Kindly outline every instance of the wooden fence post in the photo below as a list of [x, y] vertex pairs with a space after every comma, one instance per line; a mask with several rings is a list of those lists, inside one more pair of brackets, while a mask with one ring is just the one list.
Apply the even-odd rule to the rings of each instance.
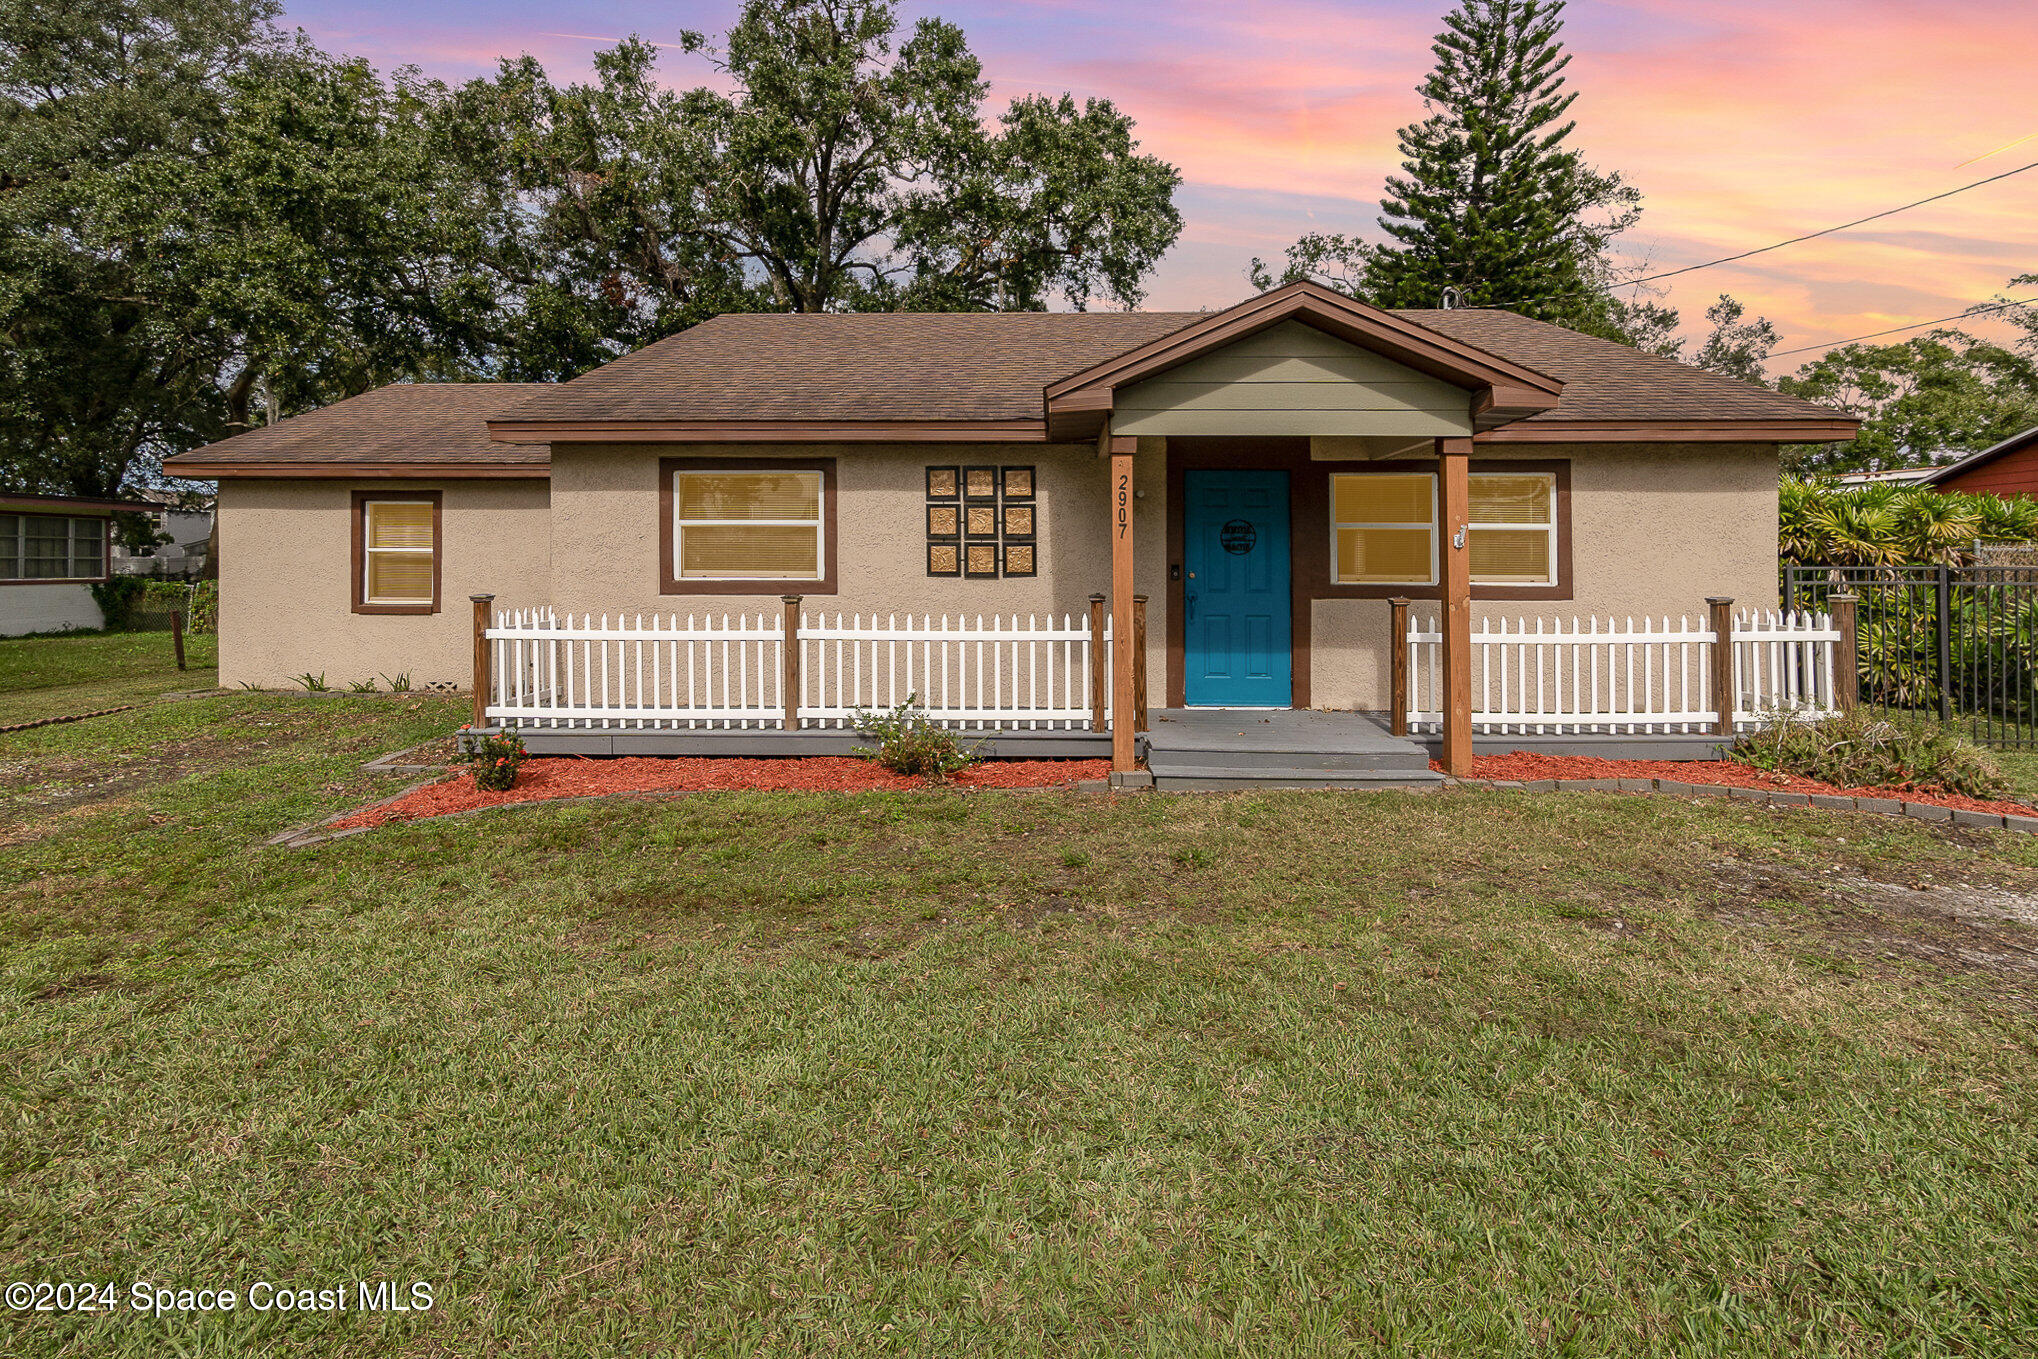
[[182, 611], [173, 609], [171, 613], [171, 626], [175, 658], [178, 670], [183, 671], [187, 669], [185, 652]]
[[1730, 738], [1736, 734], [1735, 718], [1737, 698], [1734, 669], [1732, 597], [1708, 597], [1710, 629], [1714, 635], [1710, 669], [1710, 681], [1716, 714], [1716, 734]]
[[781, 684], [783, 708], [782, 726], [785, 730], [796, 731], [800, 728], [799, 708], [801, 693], [801, 670], [798, 631], [799, 610], [804, 596], [789, 594], [782, 596], [782, 667]]
[[1134, 628], [1133, 651], [1134, 673], [1134, 732], [1146, 732], [1148, 728], [1147, 665], [1146, 649], [1147, 645], [1146, 612], [1147, 595], [1134, 595]]
[[1410, 598], [1394, 597], [1389, 600], [1391, 615], [1390, 633], [1391, 645], [1390, 676], [1390, 729], [1393, 736], [1404, 737], [1408, 734], [1409, 691], [1408, 654], [1408, 613]]
[[1835, 702], [1842, 713], [1850, 713], [1857, 707], [1859, 693], [1859, 681], [1857, 596], [1850, 592], [1832, 595], [1829, 601], [1840, 636], [1835, 648], [1832, 680]]
[[472, 606], [472, 725], [478, 728], [486, 724], [486, 711], [492, 684], [492, 656], [486, 632], [489, 622], [490, 605], [495, 597], [491, 592], [470, 595]]
[[1091, 731], [1100, 733], [1106, 731], [1106, 684], [1107, 654], [1105, 640], [1105, 611], [1106, 595], [1094, 592], [1090, 597], [1090, 675]]

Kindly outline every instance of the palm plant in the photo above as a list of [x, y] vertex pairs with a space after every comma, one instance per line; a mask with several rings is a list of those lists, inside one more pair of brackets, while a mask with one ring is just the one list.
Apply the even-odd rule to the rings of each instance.
[[1779, 556], [1785, 563], [1882, 568], [1922, 564], [1968, 565], [1976, 541], [2038, 543], [2038, 502], [2020, 497], [1943, 493], [1926, 486], [1900, 487], [1886, 483], [1843, 487], [1826, 481], [1786, 478], [1779, 487]]

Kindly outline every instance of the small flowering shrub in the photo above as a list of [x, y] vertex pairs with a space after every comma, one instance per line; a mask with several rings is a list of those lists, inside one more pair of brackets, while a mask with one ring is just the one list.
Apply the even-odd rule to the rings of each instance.
[[[475, 787], [482, 791], [505, 791], [514, 786], [518, 769], [527, 757], [527, 752], [521, 739], [511, 727], [498, 734], [479, 738], [467, 757], [474, 768]], [[463, 725], [462, 731], [471, 730]]]
[[978, 761], [980, 743], [966, 743], [915, 708], [917, 695], [909, 695], [905, 702], [885, 713], [857, 712], [854, 719], [857, 732], [876, 741], [875, 747], [857, 747], [854, 753], [894, 772], [940, 781]]

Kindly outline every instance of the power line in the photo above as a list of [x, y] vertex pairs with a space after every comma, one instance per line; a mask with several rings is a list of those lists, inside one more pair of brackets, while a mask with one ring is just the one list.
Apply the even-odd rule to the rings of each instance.
[[1797, 236], [1768, 245], [1708, 261], [1606, 285], [1537, 296], [1506, 303], [1485, 304], [1501, 306], [1519, 306], [1540, 302], [1600, 293], [1611, 294], [1622, 289], [1659, 281], [1749, 258], [1850, 229], [1926, 205], [2036, 169], [2038, 162], [2032, 162], [1997, 175], [1848, 222]]
[[1835, 341], [1820, 343], [1771, 353], [1766, 357], [1773, 359], [1817, 350], [1826, 351], [1861, 341], [1947, 323], [2017, 307], [2038, 304], [2038, 298], [2018, 300], [2010, 300], [1990, 305], [1977, 306], [1952, 316], [1901, 326]]
[[2038, 168], [2038, 162], [2033, 162], [1998, 175], [1845, 223], [1718, 259], [1642, 277], [1611, 286], [1617, 288], [1666, 279], [1727, 263], [1734, 262], [1856, 227], [1922, 206]]

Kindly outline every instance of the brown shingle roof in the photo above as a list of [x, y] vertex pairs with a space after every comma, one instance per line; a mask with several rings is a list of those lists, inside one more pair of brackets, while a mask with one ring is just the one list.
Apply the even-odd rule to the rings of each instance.
[[1752, 384], [1706, 372], [1683, 363], [1504, 310], [1476, 309], [1442, 310], [1405, 309], [1394, 314], [1561, 380], [1565, 385], [1557, 407], [1528, 418], [1532, 421], [1691, 421], [1825, 419], [1844, 418], [1842, 413]]
[[486, 421], [552, 384], [522, 383], [397, 383], [164, 460], [167, 471], [202, 478], [208, 466], [255, 463], [310, 464], [407, 464], [422, 463], [547, 464], [549, 452], [542, 446], [512, 445], [490, 440]]
[[516, 421], [591, 420], [696, 421], [1039, 420], [1046, 384], [1199, 320], [1203, 313], [1118, 312], [1008, 313], [729, 314], [716, 317], [530, 398], [505, 417]]
[[[538, 394], [505, 414], [512, 421], [693, 421], [1020, 420], [1041, 418], [1042, 387], [1206, 318], [1207, 312], [855, 314], [750, 314], [721, 316]], [[1836, 413], [1797, 399], [1503, 310], [1407, 310], [1394, 315], [1564, 382], [1561, 402], [1535, 420], [1674, 421], [1830, 418]]]
[[[203, 477], [208, 467], [432, 464], [545, 465], [544, 444], [492, 441], [486, 422], [675, 422], [1040, 421], [1044, 387], [1209, 317], [1199, 312], [736, 314], [717, 317], [562, 384], [395, 384], [168, 460], [169, 471]], [[1399, 310], [1395, 316], [1563, 382], [1558, 405], [1523, 422], [1712, 422], [1835, 419], [1838, 412], [1504, 310]]]

